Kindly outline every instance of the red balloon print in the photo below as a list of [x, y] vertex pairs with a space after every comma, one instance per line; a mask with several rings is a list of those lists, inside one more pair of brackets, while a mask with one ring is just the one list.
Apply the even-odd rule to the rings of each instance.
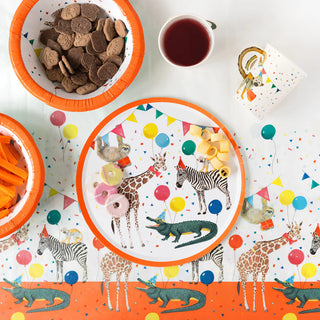
[[96, 236], [93, 240], [93, 245], [98, 251], [103, 248], [104, 248], [104, 246]]
[[32, 256], [30, 252], [26, 250], [21, 250], [23, 251], [19, 251], [16, 257], [17, 262], [20, 264], [25, 266], [31, 262], [32, 258]]
[[297, 266], [303, 262], [304, 258], [304, 254], [301, 250], [297, 249], [295, 249], [291, 251], [288, 256], [288, 259], [290, 263]]
[[232, 235], [229, 239], [229, 246], [234, 250], [235, 250], [241, 247], [243, 243], [243, 241], [240, 235]]
[[160, 201], [165, 201], [169, 198], [170, 194], [170, 190], [167, 186], [163, 185], [160, 185], [155, 189], [154, 194], [155, 198]]

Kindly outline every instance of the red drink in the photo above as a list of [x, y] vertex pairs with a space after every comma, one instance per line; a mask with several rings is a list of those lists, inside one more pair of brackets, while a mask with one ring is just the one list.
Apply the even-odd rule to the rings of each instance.
[[210, 38], [206, 29], [199, 21], [187, 18], [175, 22], [165, 31], [162, 43], [164, 52], [168, 60], [177, 65], [184, 66], [192, 66], [202, 61], [208, 55], [210, 44]]

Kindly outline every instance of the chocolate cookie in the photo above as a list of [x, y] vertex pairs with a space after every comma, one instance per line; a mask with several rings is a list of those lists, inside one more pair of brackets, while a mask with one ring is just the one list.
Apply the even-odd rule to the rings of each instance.
[[72, 34], [71, 26], [71, 22], [70, 20], [66, 20], [60, 19], [55, 26], [55, 30], [60, 33]]
[[101, 31], [93, 31], [91, 35], [91, 41], [93, 49], [97, 52], [100, 53], [106, 50], [107, 48], [107, 44], [105, 36], [103, 32]]
[[53, 28], [49, 28], [51, 29], [46, 29], [41, 31], [40, 33], [40, 37], [39, 39], [42, 44], [47, 45], [47, 41], [50, 39], [56, 42], [59, 35], [59, 33]]
[[90, 66], [89, 73], [89, 79], [95, 84], [99, 87], [103, 85], [105, 81], [102, 80], [98, 77], [97, 72], [98, 70], [96, 65], [94, 64]]
[[62, 49], [61, 47], [57, 42], [50, 39], [47, 42], [47, 46], [53, 50], [57, 51], [61, 57], [62, 54]]
[[85, 69], [89, 71], [91, 66], [91, 65], [95, 65], [95, 58], [94, 56], [87, 53], [84, 53], [82, 56], [81, 60], [81, 64]]
[[107, 18], [105, 21], [104, 27], [103, 29], [105, 36], [108, 41], [111, 41], [116, 35], [116, 33], [114, 23], [111, 18]]
[[103, 29], [105, 22], [105, 18], [99, 18], [97, 23], [96, 30], [97, 31], [103, 31]]
[[76, 33], [75, 39], [74, 42], [74, 46], [78, 47], [82, 46], [86, 46], [91, 40], [91, 37], [89, 33], [87, 34], [82, 34]]
[[100, 60], [104, 63], [106, 62], [109, 57], [110, 56], [108, 56], [106, 51], [105, 51], [101, 53], [100, 52], [98, 56]]
[[77, 85], [73, 83], [71, 79], [67, 77], [64, 77], [61, 83], [61, 84], [65, 90], [66, 92], [70, 93], [74, 91], [74, 90], [78, 88], [78, 86]]
[[[90, 40], [86, 46], [86, 51], [88, 54], [95, 55], [99, 53], [95, 51], [92, 45], [92, 44], [91, 40]], [[91, 34], [90, 37], [91, 38]]]
[[63, 76], [68, 77], [69, 77], [69, 74], [62, 60], [60, 60], [58, 66], [59, 64], [59, 67], [63, 75]]
[[61, 82], [63, 78], [63, 75], [59, 67], [55, 67], [50, 70], [48, 69], [46, 69], [46, 73], [49, 80], [54, 81]]
[[109, 57], [108, 57], [107, 61], [110, 62], [114, 63], [116, 66], [120, 67], [120, 66], [123, 62], [122, 58], [119, 56], [111, 56]]
[[93, 22], [94, 21], [96, 20], [100, 12], [100, 11], [99, 7], [94, 4], [84, 3], [85, 4], [81, 4], [81, 15], [86, 18]]
[[81, 47], [74, 47], [68, 50], [67, 58], [73, 69], [77, 69], [80, 65], [82, 56], [84, 52], [83, 48]]
[[125, 25], [123, 21], [118, 19], [118, 20], [115, 21], [115, 29], [117, 33], [120, 37], [125, 37], [127, 34], [127, 30]]
[[55, 51], [48, 47], [44, 47], [46, 48], [42, 51], [41, 60], [43, 64], [44, 64], [46, 68], [50, 70], [51, 69], [59, 63], [59, 56], [58, 52]]
[[91, 23], [87, 18], [80, 16], [81, 17], [77, 17], [71, 20], [71, 28], [74, 32], [82, 34], [86, 34], [90, 31], [92, 27]]
[[103, 80], [107, 81], [106, 80], [111, 78], [117, 73], [118, 69], [118, 67], [113, 63], [108, 61], [104, 64], [98, 69], [97, 74], [99, 78], [99, 79]]
[[70, 78], [74, 84], [75, 83], [77, 85], [81, 86], [86, 84], [88, 80], [88, 77], [86, 73], [82, 73], [80, 72], [78, 73], [77, 73], [71, 76]]
[[65, 56], [62, 56], [62, 61], [64, 64], [66, 68], [70, 74], [74, 74], [75, 73], [71, 65]]
[[114, 38], [108, 45], [107, 50], [107, 54], [108, 56], [119, 55], [122, 51], [124, 47], [124, 38], [118, 37], [116, 38]]
[[97, 86], [93, 83], [88, 83], [84, 85], [78, 88], [77, 88], [76, 92], [81, 95], [84, 95], [92, 92], [96, 90], [97, 88]]
[[64, 50], [68, 50], [73, 46], [75, 35], [73, 34], [67, 34], [61, 33], [58, 37], [57, 42], [62, 46], [60, 47]]
[[77, 17], [80, 15], [81, 9], [79, 4], [76, 3], [74, 4], [69, 5], [62, 9], [61, 14], [61, 18], [65, 20], [72, 20], [72, 19]]

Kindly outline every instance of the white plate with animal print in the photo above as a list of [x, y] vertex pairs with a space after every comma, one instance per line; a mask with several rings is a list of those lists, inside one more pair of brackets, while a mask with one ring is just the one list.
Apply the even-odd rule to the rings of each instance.
[[202, 108], [185, 101], [168, 98], [151, 98], [134, 102], [120, 108], [103, 120], [89, 137], [82, 151], [77, 171], [77, 191], [81, 210], [88, 224], [96, 236], [111, 250], [125, 258], [144, 265], [165, 266], [187, 263], [200, 257], [214, 248], [228, 234], [240, 213], [245, 191], [245, 180], [244, 167], [238, 148], [231, 135], [218, 120]]

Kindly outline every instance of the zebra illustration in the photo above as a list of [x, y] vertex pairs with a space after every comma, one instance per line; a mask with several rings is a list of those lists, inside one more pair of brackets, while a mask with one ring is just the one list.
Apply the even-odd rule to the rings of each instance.
[[313, 237], [311, 247], [310, 249], [310, 253], [313, 255], [315, 255], [320, 246], [320, 234], [317, 233], [319, 232], [314, 232], [312, 233]]
[[84, 270], [83, 278], [83, 282], [87, 282], [87, 264], [86, 266], [87, 258], [87, 245], [81, 242], [70, 244], [66, 244], [61, 242], [54, 237], [48, 234], [45, 227], [40, 235], [40, 239], [37, 251], [39, 255], [43, 254], [44, 250], [48, 248], [51, 252], [52, 255], [55, 260], [57, 267], [57, 282], [59, 282], [59, 275], [61, 279], [60, 283], [64, 282], [63, 281], [63, 261], [69, 261], [76, 260]]
[[212, 260], [216, 265], [219, 269], [219, 273], [218, 282], [220, 283], [222, 282], [224, 278], [223, 271], [223, 252], [224, 252], [222, 243], [218, 245], [212, 250], [208, 253], [198, 259], [191, 262], [192, 264], [192, 279], [191, 284], [196, 279], [195, 283], [196, 285], [199, 281], [199, 262]]
[[[194, 188], [197, 194], [199, 202], [199, 210], [198, 214], [206, 214], [207, 208], [205, 198], [205, 191], [214, 189], [216, 187], [222, 192], [226, 195], [226, 210], [230, 209], [231, 205], [230, 195], [228, 189], [228, 185], [227, 178], [221, 177], [218, 170], [211, 171], [207, 172], [199, 172], [195, 169], [186, 165], [183, 169], [180, 165], [177, 169], [177, 176], [176, 187], [181, 188], [185, 180], [188, 180], [193, 188]], [[204, 206], [204, 210], [202, 211], [203, 206]]]

